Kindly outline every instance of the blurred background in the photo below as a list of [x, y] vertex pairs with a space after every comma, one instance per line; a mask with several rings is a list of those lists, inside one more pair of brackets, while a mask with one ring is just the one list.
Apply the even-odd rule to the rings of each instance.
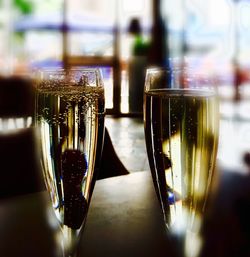
[[[217, 85], [220, 99], [220, 131], [217, 163], [222, 186], [218, 194], [216, 220], [207, 222], [212, 242], [208, 242], [207, 247], [213, 254], [208, 256], [222, 256], [220, 251], [226, 244], [228, 256], [250, 256], [250, 185], [250, 31], [250, 0], [63, 0], [0, 0], [0, 160], [1, 164], [0, 181], [0, 199], [17, 194], [34, 192], [42, 189], [40, 174], [40, 164], [35, 153], [37, 148], [33, 129], [34, 119], [34, 96], [29, 82], [14, 78], [4, 79], [10, 75], [28, 76], [37, 69], [49, 67], [71, 67], [76, 66], [99, 67], [102, 71], [105, 89], [105, 97], [107, 113], [105, 123], [117, 156], [119, 171], [122, 163], [129, 172], [149, 171], [144, 135], [142, 112], [145, 68], [154, 65], [167, 66], [169, 58], [182, 67], [189, 66], [199, 71], [208, 73]], [[215, 244], [220, 255], [214, 255]], [[36, 177], [34, 170], [38, 170]]]
[[[221, 101], [221, 132], [218, 158], [221, 165], [230, 170], [239, 170], [243, 172], [248, 172], [248, 159], [246, 155], [250, 150], [250, 50], [250, 0], [211, 0], [207, 1], [191, 0], [70, 0], [0, 0], [0, 75], [17, 74], [22, 75], [40, 67], [63, 66], [97, 66], [101, 68], [104, 78], [107, 114], [117, 119], [107, 119], [107, 125], [119, 156], [130, 170], [135, 171], [148, 168], [145, 153], [142, 119], [142, 92], [145, 67], [157, 63], [157, 59], [162, 63], [170, 57], [185, 65], [189, 65], [199, 70], [208, 72], [216, 81]], [[134, 167], [130, 163], [138, 163], [131, 159], [133, 154], [132, 149], [145, 157], [141, 166]]]

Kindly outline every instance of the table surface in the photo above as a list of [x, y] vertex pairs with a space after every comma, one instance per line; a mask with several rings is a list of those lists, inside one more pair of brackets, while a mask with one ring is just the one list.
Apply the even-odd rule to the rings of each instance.
[[[127, 175], [97, 181], [93, 195], [84, 231], [79, 246], [79, 256], [89, 257], [102, 256], [125, 256], [165, 256], [164, 251], [166, 245], [165, 234], [162, 217], [159, 205], [156, 198], [149, 172], [140, 172]], [[53, 230], [53, 224], [55, 224], [55, 217], [50, 215], [51, 220], [47, 221], [48, 212], [52, 212], [47, 202], [48, 200], [47, 192], [43, 192], [33, 194], [25, 195], [6, 200], [0, 201], [0, 257], [13, 257], [32, 256], [41, 257], [60, 256], [60, 249], [57, 250], [55, 234]]]
[[[79, 246], [78, 256], [91, 257], [103, 256], [118, 257], [131, 257], [174, 256], [172, 246], [167, 239], [160, 208], [153, 187], [150, 172], [137, 172], [129, 175], [111, 178], [97, 181], [91, 203], [85, 228]], [[63, 256], [57, 246], [55, 232], [53, 228], [55, 222], [55, 217], [50, 215], [50, 220], [47, 219], [48, 213], [53, 211], [48, 206], [48, 196], [46, 192], [40, 192], [1, 200], [0, 205], [0, 257], [48, 257]], [[250, 187], [249, 178], [229, 173], [221, 178], [221, 188], [218, 193], [214, 210], [207, 221], [207, 228], [204, 234], [207, 238], [205, 245], [205, 251], [202, 256], [220, 257], [225, 256], [249, 256], [250, 230], [249, 220], [250, 214]]]

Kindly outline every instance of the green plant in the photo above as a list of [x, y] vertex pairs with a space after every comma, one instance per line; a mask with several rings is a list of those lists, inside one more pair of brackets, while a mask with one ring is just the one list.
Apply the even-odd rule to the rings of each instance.
[[13, 3], [15, 6], [15, 7], [19, 9], [22, 14], [28, 14], [32, 13], [33, 9], [33, 3], [31, 1], [27, 0], [14, 0]]

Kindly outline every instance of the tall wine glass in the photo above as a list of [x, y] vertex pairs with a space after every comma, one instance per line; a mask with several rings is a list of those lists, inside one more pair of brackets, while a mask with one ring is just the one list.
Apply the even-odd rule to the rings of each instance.
[[104, 90], [100, 71], [96, 69], [79, 69], [66, 70], [58, 69], [44, 70], [38, 73], [36, 81], [37, 90], [36, 107], [36, 118], [40, 141], [41, 151], [41, 160], [45, 182], [50, 196], [54, 212], [60, 224], [64, 240], [64, 245], [66, 254], [71, 256], [75, 249], [81, 231], [84, 225], [94, 186], [102, 147], [104, 128]]
[[204, 74], [197, 74], [193, 70], [176, 68], [162, 69], [147, 69], [144, 93], [144, 123], [146, 144], [149, 162], [155, 189], [163, 211], [167, 229], [171, 238], [177, 239], [178, 245], [181, 241], [182, 254], [189, 257], [197, 256], [202, 243], [199, 233], [212, 191], [212, 183], [214, 176], [215, 164], [217, 151], [219, 122], [219, 115], [218, 100], [216, 94], [216, 89], [210, 78]]

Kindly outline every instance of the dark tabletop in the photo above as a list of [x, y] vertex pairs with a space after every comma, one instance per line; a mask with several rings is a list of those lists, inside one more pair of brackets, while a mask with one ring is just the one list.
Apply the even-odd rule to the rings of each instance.
[[[79, 246], [78, 256], [90, 257], [132, 257], [150, 257], [154, 256], [159, 257], [174, 257], [173, 246], [167, 239], [160, 208], [152, 184], [150, 172], [138, 172], [131, 174], [97, 181], [93, 195], [84, 231]], [[56, 220], [51, 209], [48, 204], [48, 196], [46, 192], [28, 194], [0, 200], [0, 257], [49, 257], [62, 256], [61, 248], [56, 243], [56, 234], [54, 229]], [[249, 256], [250, 240], [250, 177], [228, 172], [224, 172], [221, 177], [218, 191], [213, 210], [209, 212], [203, 231], [204, 245], [202, 256], [223, 257], [233, 256], [238, 257]], [[48, 220], [48, 213], [52, 214]]]
[[[128, 175], [122, 176], [97, 181], [93, 195], [84, 231], [79, 246], [79, 256], [89, 257], [102, 256], [126, 257], [131, 256], [166, 256], [165, 252], [166, 242], [165, 232], [162, 218], [160, 208], [155, 195], [151, 179], [149, 172], [139, 172]], [[48, 198], [46, 192], [40, 192], [11, 198], [0, 202], [0, 256], [3, 257], [41, 257], [60, 256], [60, 249], [57, 248], [55, 233], [52, 226], [56, 222], [51, 209], [48, 206]], [[48, 212], [53, 216], [47, 222]]]

